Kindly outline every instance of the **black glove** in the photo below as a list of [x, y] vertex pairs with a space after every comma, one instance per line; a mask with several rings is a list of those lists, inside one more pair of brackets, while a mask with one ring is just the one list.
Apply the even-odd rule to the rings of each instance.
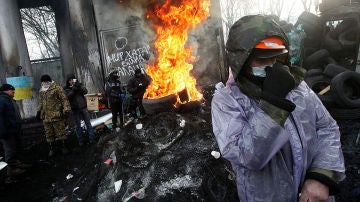
[[37, 111], [36, 118], [36, 120], [40, 121], [41, 120], [41, 116], [40, 118], [41, 115], [41, 112], [39, 111]]
[[290, 101], [285, 99], [286, 95], [293, 89], [295, 88], [295, 82], [294, 78], [289, 71], [289, 68], [279, 63], [275, 63], [273, 67], [266, 67], [266, 77], [263, 83], [263, 87], [262, 98], [272, 104], [289, 112], [291, 112], [296, 108], [295, 104]]

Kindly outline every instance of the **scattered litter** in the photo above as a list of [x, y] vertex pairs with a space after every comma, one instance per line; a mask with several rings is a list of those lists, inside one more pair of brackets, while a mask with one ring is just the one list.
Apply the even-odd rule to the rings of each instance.
[[110, 155], [111, 160], [112, 158], [113, 163], [116, 163], [117, 161], [116, 155], [114, 150]]
[[111, 164], [113, 160], [110, 158], [109, 158], [103, 163], [110, 165]]
[[79, 187], [75, 187], [73, 190], [73, 192], [74, 192], [79, 189]]
[[211, 154], [211, 155], [216, 159], [220, 158], [221, 154], [220, 153], [216, 151], [212, 151]]
[[138, 130], [142, 129], [142, 124], [140, 123], [138, 124], [136, 124], [136, 129]]
[[179, 125], [181, 126], [179, 127], [185, 127], [185, 120], [183, 120], [185, 119], [181, 120]]
[[68, 174], [66, 177], [67, 180], [71, 179], [72, 177], [73, 179], [73, 175], [72, 174]]
[[74, 199], [75, 197], [77, 201], [82, 201], [82, 198], [78, 197], [79, 196], [75, 193], [79, 188], [80, 187], [75, 187], [73, 190], [73, 194], [72, 194]]
[[123, 198], [123, 202], [127, 202], [128, 201], [133, 197], [135, 197], [139, 199], [143, 199], [145, 196], [145, 188], [142, 188], [138, 190], [133, 192], [128, 196], [125, 196], [129, 194], [125, 194]]
[[121, 188], [122, 184], [122, 180], [119, 180], [114, 183], [115, 187], [115, 192], [118, 193]]
[[63, 202], [68, 200], [68, 196], [65, 196], [61, 198], [58, 198], [58, 200], [59, 202]]
[[110, 114], [107, 114], [101, 117], [95, 119], [91, 119], [90, 121], [92, 126], [95, 127], [102, 124], [106, 123], [106, 121], [110, 120], [112, 117], [112, 113], [108, 113]]
[[115, 130], [117, 131], [115, 132], [117, 132], [121, 131], [120, 130], [119, 126], [118, 128], [117, 126]]
[[3, 161], [1, 161], [0, 164], [0, 170], [1, 170], [8, 165], [7, 164], [7, 163]]

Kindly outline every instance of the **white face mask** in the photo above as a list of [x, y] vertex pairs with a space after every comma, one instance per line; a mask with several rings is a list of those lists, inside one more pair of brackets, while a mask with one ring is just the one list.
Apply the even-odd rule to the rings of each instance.
[[41, 84], [42, 90], [46, 91], [46, 89], [47, 91], [50, 86], [52, 84], [49, 82], [42, 82]]
[[274, 65], [270, 64], [272, 65], [266, 65], [254, 67], [252, 67], [252, 74], [255, 76], [260, 77], [264, 77], [262, 78], [266, 77], [266, 70], [265, 72], [266, 67], [271, 67]]

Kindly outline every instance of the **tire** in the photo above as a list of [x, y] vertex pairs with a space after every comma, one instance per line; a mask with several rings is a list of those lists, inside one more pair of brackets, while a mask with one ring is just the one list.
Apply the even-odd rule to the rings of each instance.
[[323, 104], [327, 109], [334, 107], [338, 106], [337, 105], [337, 104], [334, 99], [332, 95], [330, 94], [332, 93], [327, 92], [329, 93], [326, 93], [322, 95], [318, 95], [319, 98]]
[[342, 44], [341, 44], [338, 40], [331, 37], [330, 33], [331, 32], [327, 33], [324, 39], [324, 48], [330, 51], [331, 52], [338, 52], [342, 50], [343, 48]]
[[352, 49], [356, 48], [359, 42], [359, 33], [358, 28], [353, 28], [348, 30], [347, 30], [339, 35], [339, 41], [342, 46], [346, 49]]
[[331, 91], [335, 100], [338, 104], [344, 108], [360, 108], [360, 74], [356, 72], [350, 71], [345, 71], [335, 76], [331, 81]]
[[350, 28], [351, 27], [355, 25], [356, 23], [357, 22], [353, 19], [344, 19], [341, 23], [336, 26], [334, 30], [330, 31], [329, 34], [333, 39], [338, 39], [339, 35]]
[[321, 75], [323, 74], [323, 70], [320, 68], [314, 68], [309, 70], [306, 72], [305, 78], [306, 77], [311, 77]]
[[308, 69], [311, 69], [311, 67], [318, 66], [322, 64], [326, 61], [329, 56], [329, 51], [325, 49], [320, 49], [312, 54], [306, 58], [304, 62], [304, 66]]
[[342, 66], [334, 64], [328, 64], [325, 68], [323, 73], [327, 76], [327, 77], [332, 78], [339, 74], [340, 73], [344, 72], [345, 71], [349, 71], [348, 69]]
[[318, 50], [317, 48], [310, 47], [304, 46], [304, 58], [306, 58]]
[[294, 27], [296, 27], [300, 24], [301, 24], [305, 32], [309, 35], [319, 35], [320, 32], [321, 34], [321, 22], [320, 17], [312, 13], [305, 11], [298, 17], [298, 19]]
[[316, 93], [318, 93], [325, 88], [330, 85], [331, 79], [327, 77], [322, 74], [316, 76], [306, 77], [304, 80], [311, 89]]
[[174, 107], [175, 102], [176, 104], [177, 99], [176, 95], [172, 94], [161, 98], [153, 99], [143, 99], [143, 101], [142, 102], [144, 107], [147, 114], [155, 114], [161, 112], [170, 112], [178, 110]]
[[328, 109], [329, 113], [331, 114], [334, 119], [340, 119], [353, 120], [360, 119], [360, 108], [353, 108], [355, 109], [348, 108], [350, 109], [338, 108], [333, 107]]

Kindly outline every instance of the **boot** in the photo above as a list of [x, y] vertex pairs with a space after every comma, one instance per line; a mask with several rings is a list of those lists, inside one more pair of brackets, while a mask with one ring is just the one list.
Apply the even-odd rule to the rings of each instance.
[[53, 143], [54, 142], [50, 142], [49, 145], [49, 151], [48, 155], [49, 157], [53, 157], [55, 154]]
[[12, 177], [12, 176], [16, 176], [24, 173], [25, 172], [27, 171], [25, 169], [17, 168], [18, 167], [8, 165], [7, 170], [7, 176]]
[[63, 140], [62, 144], [62, 148], [61, 151], [63, 152], [61, 153], [65, 155], [69, 153], [69, 151], [67, 147], [66, 148], [65, 140]]

